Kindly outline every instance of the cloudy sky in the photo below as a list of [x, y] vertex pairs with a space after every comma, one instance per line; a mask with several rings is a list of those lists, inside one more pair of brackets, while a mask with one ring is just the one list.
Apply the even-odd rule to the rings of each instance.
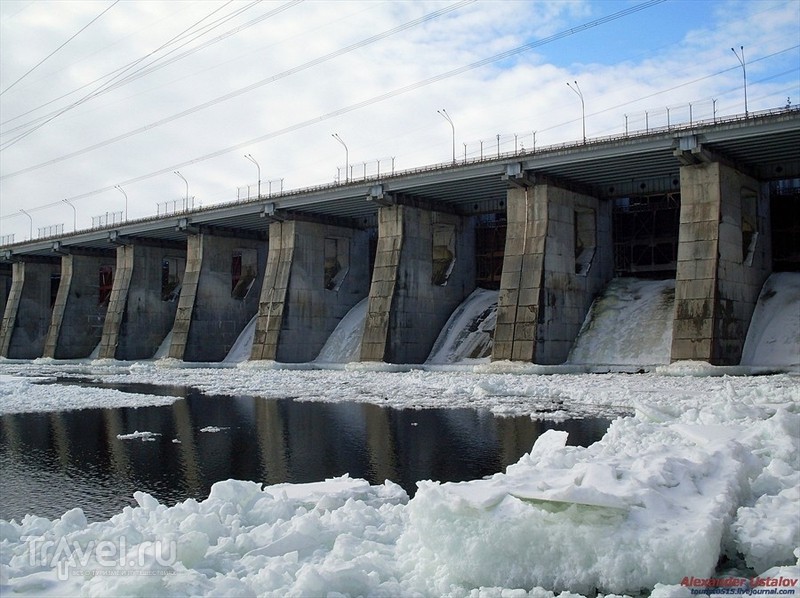
[[502, 152], [523, 148], [538, 147], [581, 139], [581, 98], [565, 84], [577, 81], [585, 101], [587, 138], [667, 125], [688, 121], [690, 103], [693, 120], [744, 113], [742, 69], [730, 47], [744, 46], [750, 112], [800, 103], [800, 0], [594, 0], [479, 1], [159, 0], [0, 0], [0, 241], [22, 241], [63, 224], [64, 232], [92, 227], [94, 218], [125, 211], [125, 189], [129, 219], [150, 216], [184, 197], [187, 183], [196, 206], [208, 206], [256, 193], [257, 167], [244, 156], [250, 154], [261, 167], [262, 193], [331, 183], [344, 176], [347, 156], [354, 177], [452, 160], [452, 128], [438, 111], [445, 109], [455, 126], [457, 159], [496, 154], [498, 133]]

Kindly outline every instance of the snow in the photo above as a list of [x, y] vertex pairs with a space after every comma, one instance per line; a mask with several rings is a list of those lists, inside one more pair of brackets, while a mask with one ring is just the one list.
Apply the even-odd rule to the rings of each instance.
[[141, 432], [137, 430], [132, 433], [126, 434], [116, 434], [117, 439], [123, 440], [127, 440], [138, 439], [142, 441], [155, 441], [155, 438], [162, 434], [148, 431], [143, 431]]
[[445, 364], [477, 360], [487, 361], [491, 354], [497, 314], [498, 292], [478, 288], [453, 312], [438, 337], [426, 362], [430, 364]]
[[568, 358], [568, 363], [585, 364], [640, 365], [668, 364], [670, 360], [674, 306], [675, 280], [656, 281], [631, 278], [615, 278], [609, 284], [602, 296], [594, 301]]
[[765, 365], [796, 366], [800, 365], [800, 272], [773, 273], [763, 286], [748, 332], [743, 352], [741, 363], [745, 365]]
[[0, 374], [0, 414], [63, 411], [90, 408], [114, 408], [148, 406], [169, 405], [177, 401], [180, 397], [150, 395], [124, 392], [118, 390], [72, 385], [54, 385], [45, 383], [54, 381], [54, 376], [23, 377]]
[[315, 361], [324, 364], [340, 364], [359, 361], [361, 349], [361, 343], [368, 307], [368, 297], [355, 304], [339, 323], [324, 345]]

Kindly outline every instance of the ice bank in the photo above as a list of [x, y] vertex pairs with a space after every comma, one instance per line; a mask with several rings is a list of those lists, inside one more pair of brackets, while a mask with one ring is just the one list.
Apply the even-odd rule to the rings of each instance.
[[565, 432], [546, 432], [520, 461], [490, 478], [459, 483], [422, 482], [413, 500], [391, 481], [377, 487], [346, 476], [320, 483], [270, 486], [231, 480], [214, 484], [208, 499], [166, 506], [144, 493], [135, 493], [136, 505], [103, 522], [89, 524], [79, 508], [53, 521], [29, 515], [22, 521], [0, 522], [0, 592], [4, 594], [109, 596], [114, 595], [326, 595], [501, 595], [504, 589], [520, 589], [549, 598], [563, 590], [593, 597], [594, 592], [667, 597], [690, 596], [689, 589], [680, 585], [684, 577], [715, 578], [720, 557], [729, 556], [744, 578], [772, 573], [799, 578], [797, 560], [800, 555], [800, 400], [796, 380], [784, 376], [770, 386], [724, 384], [701, 397], [673, 396], [640, 403], [636, 416], [617, 419], [602, 440], [587, 448], [565, 446]]

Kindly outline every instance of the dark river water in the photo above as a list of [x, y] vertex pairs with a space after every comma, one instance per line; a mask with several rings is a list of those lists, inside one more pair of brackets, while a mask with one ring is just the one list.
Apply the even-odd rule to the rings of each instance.
[[[348, 473], [376, 484], [392, 479], [413, 496], [418, 480], [458, 481], [483, 477], [500, 471], [530, 450], [537, 437], [549, 428], [569, 431], [569, 444], [588, 445], [602, 437], [610, 420], [572, 420], [558, 423], [533, 421], [528, 417], [496, 417], [486, 411], [460, 409], [399, 410], [358, 403], [331, 404], [255, 398], [206, 396], [187, 388], [115, 385], [120, 390], [185, 397], [170, 406], [87, 410], [0, 416], [0, 519], [21, 519], [27, 512], [52, 519], [77, 506], [82, 508], [90, 520], [106, 519], [134, 502], [132, 496], [137, 489], [150, 493], [166, 505], [190, 498], [205, 499], [213, 482], [234, 478], [268, 484], [317, 481]], [[116, 436], [137, 431], [157, 432], [153, 441], [121, 440]], [[208, 427], [222, 428], [218, 432], [201, 431]]]

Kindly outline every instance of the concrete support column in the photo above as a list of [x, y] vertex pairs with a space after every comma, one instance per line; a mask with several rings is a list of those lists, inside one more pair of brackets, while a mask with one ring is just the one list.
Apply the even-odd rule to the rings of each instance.
[[42, 356], [59, 359], [74, 359], [88, 357], [100, 341], [103, 325], [108, 304], [108, 296], [113, 280], [113, 258], [103, 256], [63, 255], [61, 261], [61, 277]]
[[185, 269], [172, 334], [169, 357], [189, 361], [220, 361], [225, 357], [248, 322], [256, 314], [258, 301], [256, 289], [260, 287], [266, 254], [266, 243], [260, 240], [223, 237], [205, 233], [188, 236]]
[[700, 360], [719, 365], [734, 365], [739, 363], [748, 327], [761, 287], [771, 272], [771, 244], [768, 191], [765, 185], [719, 161], [681, 166], [681, 211], [671, 360]]
[[137, 245], [125, 245], [117, 248], [114, 284], [104, 325], [99, 358], [130, 360], [151, 358], [173, 325], [177, 308], [177, 299], [185, 267], [186, 253], [184, 249], [175, 249]]
[[12, 263], [0, 263], [0, 313], [4, 312], [10, 293], [13, 278], [12, 267]]
[[14, 262], [12, 266], [12, 281], [5, 307], [0, 334], [0, 356], [9, 358], [30, 359], [41, 357], [51, 317], [51, 287], [57, 283], [61, 264], [56, 260], [45, 262]]
[[361, 360], [395, 363], [421, 363], [426, 359], [441, 329], [453, 311], [475, 288], [474, 230], [468, 218], [404, 205], [380, 207], [378, 244], [370, 291], [367, 317], [362, 343]]
[[265, 275], [259, 302], [259, 313], [251, 356], [253, 360], [268, 359], [289, 363], [313, 361], [336, 326], [352, 307], [367, 295], [369, 284], [369, 239], [366, 231], [320, 223], [298, 221], [272, 222], [269, 232], [269, 250]]
[[565, 361], [594, 298], [607, 284], [613, 273], [613, 254], [610, 223], [612, 207], [606, 202], [549, 184], [537, 184], [531, 187], [509, 189], [507, 199], [507, 235], [492, 359], [522, 361], [556, 365]]

